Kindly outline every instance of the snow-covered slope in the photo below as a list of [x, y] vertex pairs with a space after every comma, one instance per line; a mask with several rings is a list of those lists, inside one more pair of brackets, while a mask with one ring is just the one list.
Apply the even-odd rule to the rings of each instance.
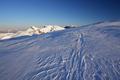
[[[0, 80], [120, 80], [120, 25], [116, 25], [102, 26], [95, 24], [96, 25], [92, 25], [84, 27], [68, 29], [61, 31], [38, 35], [28, 36], [19, 37], [7, 40], [1, 40], [0, 43]], [[108, 24], [112, 22], [107, 23]]]
[[41, 34], [51, 32], [60, 30], [64, 30], [64, 28], [59, 26], [55, 26], [47, 25], [49, 26], [45, 26], [44, 28], [38, 28], [34, 26], [31, 27], [24, 31], [19, 31], [15, 33], [0, 33], [0, 38], [1, 40], [13, 38], [23, 36], [31, 36], [35, 34]]
[[3, 39], [9, 39], [13, 37], [11, 36], [15, 34], [13, 33], [0, 33], [0, 40]]

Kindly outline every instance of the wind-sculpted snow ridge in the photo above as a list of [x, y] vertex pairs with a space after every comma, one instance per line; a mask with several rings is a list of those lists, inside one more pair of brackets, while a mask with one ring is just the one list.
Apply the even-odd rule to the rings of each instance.
[[61, 31], [54, 32], [45, 34], [29, 36], [18, 37], [13, 39], [5, 40], [1, 40], [0, 43], [0, 80], [120, 80], [120, 29], [120, 25], [114, 26], [102, 26], [102, 27], [93, 25], [93, 28], [90, 24], [90, 26], [68, 29]]

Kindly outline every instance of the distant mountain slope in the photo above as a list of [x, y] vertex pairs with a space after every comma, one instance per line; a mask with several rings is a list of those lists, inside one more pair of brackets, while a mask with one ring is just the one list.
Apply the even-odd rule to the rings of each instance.
[[102, 22], [104, 23], [100, 23], [92, 25], [76, 28], [67, 29], [63, 31], [58, 31], [50, 33], [38, 35], [28, 36], [26, 36], [14, 38], [7, 40], [1, 40], [0, 43], [0, 79], [3, 80], [120, 80], [120, 25], [118, 24], [113, 24], [115, 25], [112, 24], [117, 22]]

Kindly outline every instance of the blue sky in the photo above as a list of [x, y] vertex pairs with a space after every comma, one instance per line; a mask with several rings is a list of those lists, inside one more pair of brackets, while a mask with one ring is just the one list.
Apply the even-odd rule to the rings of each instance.
[[96, 22], [100, 21], [115, 20], [120, 20], [120, 0], [0, 0], [0, 25], [44, 25], [48, 24], [65, 25], [71, 25], [69, 24], [78, 25], [82, 25]]

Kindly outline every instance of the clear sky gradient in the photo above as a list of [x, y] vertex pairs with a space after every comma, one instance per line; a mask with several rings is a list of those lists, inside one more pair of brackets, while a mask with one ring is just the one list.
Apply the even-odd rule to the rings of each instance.
[[0, 0], [0, 25], [44, 25], [48, 24], [59, 25], [69, 25], [73, 24], [74, 25], [82, 25], [91, 23], [100, 21], [113, 20], [120, 20], [120, 0]]

